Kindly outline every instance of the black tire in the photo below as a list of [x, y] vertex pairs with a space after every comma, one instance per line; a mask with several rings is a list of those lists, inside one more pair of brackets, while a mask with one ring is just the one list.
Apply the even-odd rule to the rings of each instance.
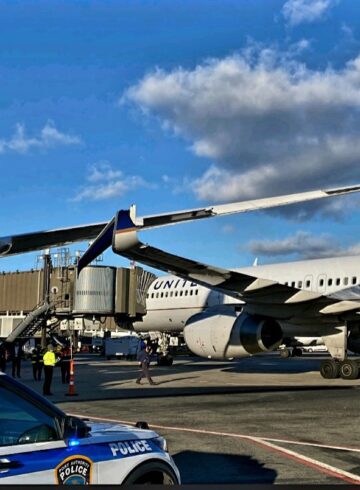
[[153, 461], [146, 462], [140, 465], [133, 470], [123, 482], [122, 485], [137, 484], [146, 484], [169, 485], [178, 485], [179, 482], [173, 470], [170, 466], [165, 463], [161, 461], [157, 461], [153, 460]]
[[290, 353], [288, 349], [286, 348], [281, 350], [280, 351], [280, 357], [284, 359], [290, 357]]
[[328, 379], [335, 379], [339, 377], [340, 369], [339, 363], [331, 359], [327, 359], [323, 361], [322, 360], [320, 367], [320, 373], [323, 378]]
[[359, 376], [359, 367], [358, 363], [354, 360], [351, 360], [347, 359], [343, 361], [342, 361], [340, 365], [340, 375], [342, 379], [346, 380], [350, 380], [357, 379]]

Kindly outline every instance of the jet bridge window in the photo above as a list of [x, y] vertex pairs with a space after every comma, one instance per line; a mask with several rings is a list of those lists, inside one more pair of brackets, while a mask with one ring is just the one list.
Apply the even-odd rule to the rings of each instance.
[[328, 286], [332, 286], [333, 279], [332, 281], [331, 277], [329, 280], [328, 278]]
[[352, 277], [352, 284], [355, 285], [357, 281], [357, 278], [356, 277]]

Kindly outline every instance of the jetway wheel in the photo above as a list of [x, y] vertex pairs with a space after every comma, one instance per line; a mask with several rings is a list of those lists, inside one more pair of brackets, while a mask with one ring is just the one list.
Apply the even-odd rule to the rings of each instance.
[[173, 358], [171, 355], [167, 354], [168, 355], [159, 355], [157, 359], [157, 364], [160, 366], [171, 366], [173, 363]]
[[340, 363], [340, 375], [342, 379], [349, 380], [357, 379], [359, 376], [359, 365], [357, 361], [356, 360], [346, 359]]
[[320, 367], [320, 373], [323, 378], [328, 379], [335, 379], [339, 377], [340, 371], [340, 367], [338, 362], [332, 359], [327, 359], [323, 361], [322, 360]]
[[288, 348], [286, 348], [281, 350], [280, 351], [280, 357], [286, 359], [284, 358], [289, 358], [290, 356], [290, 352]]

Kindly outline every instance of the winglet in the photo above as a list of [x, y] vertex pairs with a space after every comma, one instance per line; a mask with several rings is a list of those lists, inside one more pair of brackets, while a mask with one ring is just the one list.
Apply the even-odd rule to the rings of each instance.
[[114, 231], [114, 227], [115, 219], [113, 218], [105, 227], [95, 239], [87, 250], [84, 254], [80, 259], [77, 266], [77, 274], [79, 275], [82, 269], [88, 265], [96, 258], [104, 252], [107, 248], [111, 246]]
[[135, 206], [131, 206], [130, 210], [122, 210], [117, 212], [115, 219], [115, 224], [112, 243], [112, 248], [115, 253], [120, 253], [138, 244], [137, 232], [138, 228], [134, 222], [136, 219], [135, 214], [136, 210]]

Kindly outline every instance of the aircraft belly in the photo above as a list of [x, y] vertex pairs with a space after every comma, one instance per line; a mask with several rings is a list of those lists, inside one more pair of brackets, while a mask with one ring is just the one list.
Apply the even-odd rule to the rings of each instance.
[[140, 332], [148, 332], [152, 331], [167, 332], [173, 332], [175, 333], [182, 332], [188, 319], [194, 315], [200, 313], [203, 309], [198, 307], [196, 308], [182, 308], [166, 309], [148, 310], [146, 315], [144, 317], [142, 322], [136, 322], [133, 326], [135, 331]]

